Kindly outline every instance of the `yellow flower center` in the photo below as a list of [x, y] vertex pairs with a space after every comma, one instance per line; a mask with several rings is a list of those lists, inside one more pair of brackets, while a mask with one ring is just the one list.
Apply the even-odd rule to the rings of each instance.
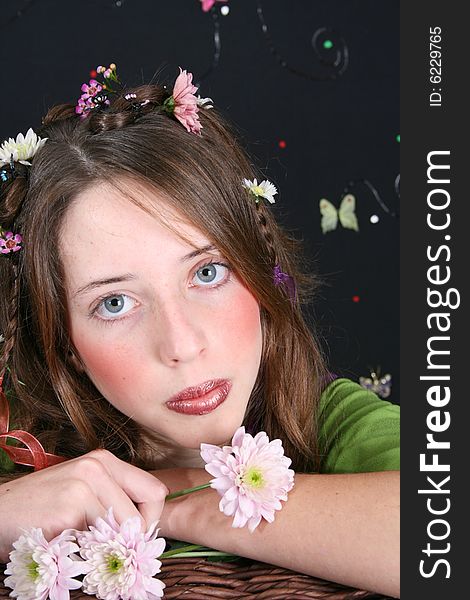
[[262, 471], [255, 467], [251, 467], [251, 468], [247, 470], [242, 479], [244, 483], [254, 488], [260, 488], [264, 486], [264, 480], [263, 476]]
[[110, 555], [108, 558], [107, 563], [108, 571], [113, 573], [117, 573], [121, 568], [123, 564], [123, 560], [114, 555]]
[[260, 186], [253, 186], [252, 190], [254, 194], [258, 196], [262, 196], [264, 193], [264, 191], [262, 187]]
[[18, 154], [18, 160], [26, 160], [29, 156], [30, 152], [30, 148], [29, 145], [22, 143], [16, 145], [16, 147]]
[[35, 561], [32, 558], [31, 561], [28, 565], [27, 570], [28, 568], [28, 573], [32, 580], [34, 581], [39, 575], [39, 564]]

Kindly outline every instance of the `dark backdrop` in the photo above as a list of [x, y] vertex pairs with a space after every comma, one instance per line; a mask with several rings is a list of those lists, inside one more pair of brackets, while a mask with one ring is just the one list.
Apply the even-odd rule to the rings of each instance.
[[[220, 13], [225, 4], [218, 2], [210, 12], [204, 13], [198, 0], [79, 0], [2, 0], [0, 15], [0, 54], [2, 61], [0, 112], [0, 141], [36, 126], [53, 103], [74, 101], [79, 97], [81, 84], [89, 79], [89, 72], [99, 64], [116, 63], [121, 80], [129, 85], [150, 81], [156, 71], [172, 83], [180, 66], [194, 73], [202, 97], [210, 96], [221, 111], [239, 126], [244, 144], [270, 180], [278, 186], [280, 193], [273, 208], [279, 221], [305, 241], [306, 253], [315, 258], [317, 271], [327, 283], [308, 313], [325, 337], [332, 371], [357, 380], [378, 366], [393, 377], [391, 401], [399, 403], [399, 3], [391, 0], [228, 0], [229, 14]], [[334, 231], [322, 234], [319, 200], [325, 198], [338, 208], [345, 193], [355, 194], [359, 233], [338, 224]]]

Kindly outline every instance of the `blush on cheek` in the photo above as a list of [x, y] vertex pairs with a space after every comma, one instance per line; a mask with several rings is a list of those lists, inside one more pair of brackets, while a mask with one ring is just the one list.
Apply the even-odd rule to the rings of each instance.
[[260, 339], [261, 334], [260, 313], [259, 305], [254, 297], [245, 287], [240, 285], [237, 293], [233, 295], [230, 305], [226, 306], [220, 318], [220, 331], [224, 331], [224, 337], [230, 339], [232, 349], [237, 348], [246, 352], [248, 348], [253, 347], [253, 344]]
[[131, 374], [136, 372], [135, 367], [132, 363], [132, 357], [116, 348], [103, 347], [98, 344], [89, 345], [76, 343], [77, 349], [86, 367], [86, 371], [91, 380], [103, 395], [110, 401], [118, 388], [125, 395], [126, 382], [131, 388], [133, 384]]

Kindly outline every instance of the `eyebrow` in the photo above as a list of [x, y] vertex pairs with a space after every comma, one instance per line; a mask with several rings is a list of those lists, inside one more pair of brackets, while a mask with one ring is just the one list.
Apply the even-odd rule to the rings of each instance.
[[200, 255], [217, 249], [216, 248], [213, 244], [209, 244], [205, 246], [204, 247], [195, 249], [194, 251], [186, 255], [180, 259], [180, 262], [186, 262]]
[[135, 280], [136, 276], [132, 274], [128, 273], [122, 275], [93, 281], [77, 289], [74, 294], [74, 297], [78, 296], [95, 289], [108, 284], [121, 283], [119, 282]]
[[[105, 285], [118, 283], [126, 281], [131, 281], [136, 279], [135, 275], [131, 273], [126, 273], [118, 276], [96, 280], [89, 283], [77, 289], [73, 296], [76, 297], [92, 290], [96, 289]], [[212, 243], [201, 248], [198, 248], [181, 258], [179, 262], [187, 262], [200, 255], [217, 249]]]

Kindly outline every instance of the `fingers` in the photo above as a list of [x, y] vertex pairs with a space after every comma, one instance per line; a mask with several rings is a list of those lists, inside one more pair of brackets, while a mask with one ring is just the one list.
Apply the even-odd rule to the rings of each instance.
[[107, 451], [98, 450], [36, 472], [24, 475], [0, 486], [0, 563], [7, 559], [13, 543], [25, 528], [42, 527], [46, 539], [51, 539], [66, 529], [86, 530], [89, 525], [95, 525], [98, 517], [103, 518], [111, 506], [117, 522], [121, 524], [130, 517], [140, 517], [143, 532], [153, 523], [160, 520], [165, 498], [168, 493], [166, 486], [151, 474], [122, 461]]
[[159, 520], [164, 506], [165, 498], [169, 491], [165, 485], [154, 476], [117, 458], [111, 453], [105, 450], [94, 450], [76, 461], [81, 463], [79, 467], [86, 480], [95, 482], [94, 488], [100, 504], [108, 509], [112, 505], [116, 519], [120, 524], [129, 517], [141, 516], [143, 528], [147, 528], [151, 523]]

